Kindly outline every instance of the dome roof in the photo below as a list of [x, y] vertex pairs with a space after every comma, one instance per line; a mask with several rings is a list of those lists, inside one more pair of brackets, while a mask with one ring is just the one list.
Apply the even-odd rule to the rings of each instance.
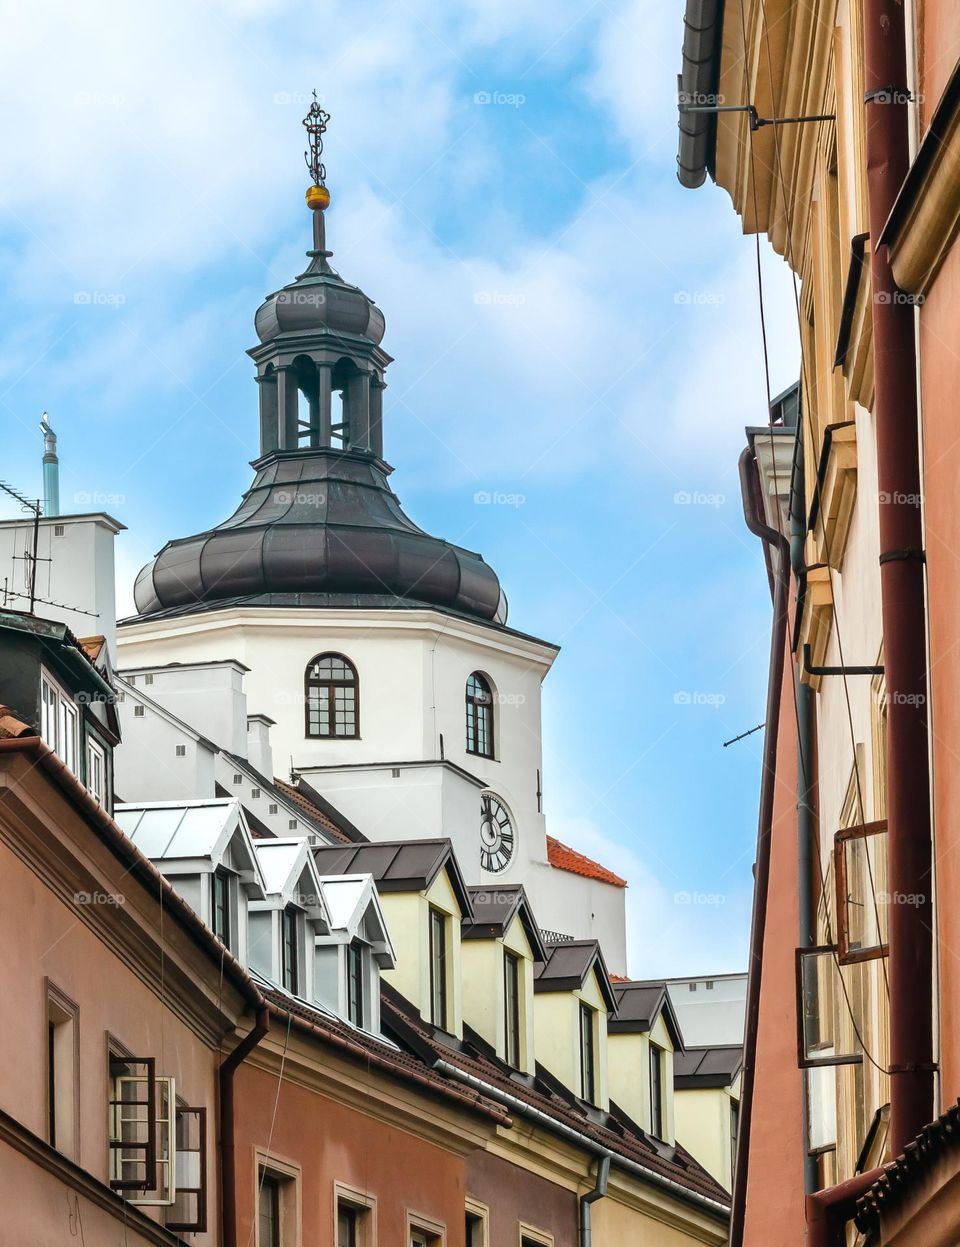
[[267, 297], [255, 315], [255, 328], [261, 343], [269, 342], [281, 334], [319, 331], [364, 338], [377, 346], [384, 336], [385, 324], [383, 314], [373, 301], [357, 287], [346, 282], [327, 263], [327, 252], [315, 251], [310, 253], [313, 258], [307, 270], [292, 282]]
[[255, 462], [256, 478], [234, 515], [208, 532], [168, 543], [137, 577], [134, 594], [138, 612], [143, 616], [173, 609], [192, 611], [213, 609], [239, 599], [272, 605], [433, 606], [455, 610], [487, 621], [504, 622], [505, 608], [497, 576], [479, 555], [422, 532], [404, 513], [387, 483], [388, 467], [372, 453], [315, 450], [275, 452]]

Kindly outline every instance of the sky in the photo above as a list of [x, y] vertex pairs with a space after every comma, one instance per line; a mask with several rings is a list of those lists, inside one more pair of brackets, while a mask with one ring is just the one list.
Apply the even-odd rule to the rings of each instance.
[[[763, 721], [771, 609], [759, 545], [744, 527], [735, 467], [746, 427], [767, 421], [754, 240], [744, 237], [727, 195], [712, 185], [688, 192], [676, 181], [676, 84], [683, 30], [683, 0], [345, 0], [221, 0], [6, 6], [0, 18], [0, 108], [10, 120], [0, 154], [0, 477], [32, 497], [40, 493], [40, 413], [46, 409], [59, 436], [63, 511], [106, 510], [128, 527], [118, 540], [118, 610], [131, 614], [134, 574], [166, 542], [226, 519], [249, 484], [258, 441], [253, 316], [263, 298], [302, 270], [310, 241], [301, 122], [315, 89], [332, 118], [324, 150], [332, 199], [326, 226], [335, 269], [374, 298], [386, 315], [385, 451], [404, 510], [426, 530], [480, 552], [501, 576], [513, 626], [563, 647], [544, 687], [544, 797], [549, 832], [625, 875], [632, 974], [724, 973], [745, 967], [762, 733], [724, 749], [723, 742]], [[762, 251], [773, 394], [791, 384], [799, 370], [793, 290], [782, 262]]]

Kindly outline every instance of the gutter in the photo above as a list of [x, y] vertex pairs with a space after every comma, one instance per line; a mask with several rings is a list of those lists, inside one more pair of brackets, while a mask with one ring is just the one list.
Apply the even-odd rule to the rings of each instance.
[[[558, 1135], [602, 1161], [606, 1160], [620, 1169], [666, 1191], [674, 1197], [691, 1204], [715, 1217], [726, 1219], [729, 1214], [729, 1207], [719, 1201], [700, 1194], [607, 1148], [545, 1113], [541, 1110], [444, 1060], [438, 1060], [433, 1067], [442, 1073], [471, 1087], [480, 1094], [505, 1106], [512, 1112], [533, 1122], [552, 1134]], [[598, 1188], [600, 1176], [598, 1169]]]
[[842, 1183], [806, 1196], [807, 1247], [846, 1247], [846, 1225], [855, 1215], [857, 1203], [886, 1171], [882, 1166], [857, 1175]]
[[678, 122], [679, 136], [677, 162], [679, 182], [686, 188], [695, 189], [704, 184], [708, 172], [714, 174], [716, 133], [716, 115], [709, 113], [689, 113], [682, 111], [684, 105], [702, 106], [719, 102], [716, 95], [719, 78], [724, 0], [686, 0], [681, 72], [678, 76]]
[[770, 853], [780, 709], [789, 605], [790, 547], [786, 538], [761, 519], [758, 478], [753, 450], [747, 446], [741, 453], [738, 464], [745, 520], [748, 530], [761, 539], [768, 550], [780, 553], [775, 566], [772, 628], [759, 811], [754, 903], [751, 926], [739, 1126], [734, 1172], [730, 1240], [731, 1247], [740, 1247], [743, 1236], [753, 1097], [763, 960], [763, 948], [769, 887]]

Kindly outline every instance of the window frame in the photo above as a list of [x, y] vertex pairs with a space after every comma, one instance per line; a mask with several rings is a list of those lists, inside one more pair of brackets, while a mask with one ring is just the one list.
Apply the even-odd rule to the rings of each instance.
[[[111, 1049], [108, 1053], [109, 1067], [108, 1106], [108, 1126], [109, 1186], [117, 1192], [137, 1191], [146, 1192], [155, 1189], [157, 1170], [157, 1082], [155, 1058], [119, 1053]], [[146, 1107], [146, 1140], [141, 1143], [133, 1143], [122, 1139], [117, 1131], [118, 1118], [116, 1112], [123, 1103]], [[115, 1156], [125, 1150], [143, 1149], [143, 1168], [148, 1176], [152, 1171], [152, 1182], [146, 1178], [142, 1181], [125, 1179]], [[146, 1084], [146, 1100], [124, 1101], [118, 1097], [119, 1080], [137, 1078]], [[123, 1071], [132, 1066], [144, 1067], [145, 1075], [131, 1075]]]
[[362, 1029], [365, 1024], [366, 1009], [365, 1004], [365, 965], [364, 944], [356, 938], [347, 944], [345, 950], [345, 962], [346, 984], [345, 1000], [347, 1019], [355, 1026]]
[[377, 1196], [340, 1181], [335, 1180], [333, 1184], [333, 1245], [339, 1247], [339, 1216], [342, 1205], [357, 1215], [355, 1229], [356, 1233], [354, 1247], [375, 1247], [377, 1240]]
[[648, 1046], [648, 1079], [651, 1134], [660, 1141], [665, 1141], [666, 1121], [666, 1096], [664, 1062], [664, 1048], [650, 1040]]
[[[107, 807], [108, 775], [108, 754], [105, 745], [91, 733], [88, 733], [86, 745], [86, 785], [87, 790], [97, 803], [103, 807]], [[93, 781], [93, 774], [96, 761], [99, 761], [101, 783], [99, 792]]]
[[253, 1181], [255, 1229], [255, 1239], [257, 1247], [273, 1247], [272, 1243], [262, 1244], [260, 1236], [260, 1199], [264, 1182], [269, 1179], [276, 1187], [278, 1199], [277, 1236], [274, 1241], [279, 1243], [280, 1247], [299, 1247], [301, 1240], [301, 1170], [299, 1166], [282, 1160], [258, 1147], [255, 1151]]
[[[219, 864], [211, 874], [211, 928], [214, 934], [228, 950], [233, 951], [232, 946], [233, 927], [231, 871]], [[218, 923], [218, 912], [220, 908], [218, 896], [218, 888], [221, 884], [224, 891], [224, 902], [223, 907], [224, 923], [222, 931]]]
[[597, 1064], [596, 1024], [597, 1010], [585, 1002], [580, 1000], [579, 1017], [580, 1047], [580, 1067], [581, 1097], [586, 1103], [597, 1105]]
[[523, 1061], [522, 1008], [522, 998], [524, 974], [523, 957], [504, 946], [504, 1056], [506, 1063], [516, 1070], [521, 1070]]
[[[168, 1230], [184, 1233], [202, 1233], [207, 1231], [208, 1202], [206, 1110], [205, 1106], [191, 1106], [177, 1099], [174, 1103], [174, 1133], [172, 1162], [174, 1169], [174, 1207], [181, 1196], [197, 1195], [196, 1215], [194, 1219], [177, 1221], [169, 1216], [165, 1219], [165, 1225]], [[182, 1186], [177, 1180], [180, 1156], [198, 1155], [198, 1167], [199, 1187]], [[196, 1149], [181, 1144], [179, 1136], [179, 1124], [189, 1115], [193, 1115], [196, 1121], [199, 1145]]]
[[[357, 666], [344, 654], [337, 651], [325, 651], [315, 656], [307, 663], [304, 673], [304, 735], [307, 740], [348, 740], [360, 738], [360, 681]], [[337, 732], [336, 713], [336, 691], [339, 687], [353, 690], [352, 708], [353, 730], [349, 732]], [[326, 659], [340, 661], [352, 674], [352, 678], [335, 678], [323, 679], [311, 675], [312, 669]], [[313, 702], [315, 694], [318, 708], [326, 699], [327, 709], [328, 731], [311, 731], [311, 710]]]
[[[836, 959], [836, 971], [838, 978], [842, 972], [836, 947], [830, 943], [795, 949], [795, 977], [798, 1068], [802, 1069], [863, 1064], [863, 1053], [840, 1053], [834, 1052], [821, 1056], [809, 1056], [805, 1026], [806, 1011], [804, 1002], [805, 996], [805, 982], [804, 967], [809, 958], [831, 955]], [[820, 1015], [821, 999], [818, 991], [817, 1002], [819, 1019]]]
[[[495, 700], [492, 684], [489, 679], [480, 671], [472, 671], [465, 682], [465, 749], [468, 754], [495, 761], [496, 739], [494, 706]], [[471, 684], [474, 680], [482, 687], [482, 692], [478, 694], [471, 692]], [[481, 738], [484, 742], [485, 748], [480, 747]]]
[[[79, 1045], [79, 1006], [48, 979], [44, 981], [45, 995], [45, 1077], [47, 1134], [50, 1145], [71, 1159], [76, 1159], [79, 1154], [80, 1124]], [[65, 1099], [69, 1099], [69, 1117], [62, 1122], [63, 1130], [58, 1125], [59, 1109]], [[61, 1035], [58, 1046], [55, 1030], [62, 1027], [69, 1028], [66, 1035]], [[69, 1062], [62, 1081], [57, 1077], [63, 1066], [64, 1057]]]
[[[76, 700], [47, 668], [41, 666], [41, 735], [43, 740], [74, 774], [79, 778], [79, 764], [81, 745], [81, 719], [79, 707]], [[68, 748], [66, 728], [69, 724], [70, 730]]]
[[[837, 954], [840, 965], [855, 964], [888, 956], [889, 942], [857, 948], [851, 947], [850, 938], [848, 874], [846, 849], [849, 842], [855, 840], [867, 840], [871, 837], [888, 833], [886, 818], [872, 822], [843, 828], [834, 833], [834, 874], [837, 923]], [[876, 904], [875, 888], [871, 888], [872, 893]]]
[[490, 1247], [489, 1222], [489, 1206], [473, 1199], [467, 1198], [465, 1202], [465, 1231], [469, 1231], [471, 1218], [480, 1229], [479, 1242], [473, 1241], [473, 1236], [465, 1232], [465, 1247]]
[[450, 1019], [450, 1006], [448, 976], [448, 969], [450, 957], [450, 917], [443, 910], [431, 904], [428, 911], [429, 933], [430, 1007], [430, 1019], [433, 1025], [447, 1032]]
[[298, 995], [301, 989], [300, 922], [299, 912], [295, 906], [287, 905], [280, 911], [280, 941], [281, 979], [284, 989], [294, 995]]

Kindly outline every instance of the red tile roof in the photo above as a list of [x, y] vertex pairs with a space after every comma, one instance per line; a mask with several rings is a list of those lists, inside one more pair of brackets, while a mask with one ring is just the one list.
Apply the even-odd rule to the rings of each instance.
[[32, 734], [33, 729], [16, 718], [10, 708], [5, 705], [0, 705], [0, 738], [5, 739], [28, 737]]
[[549, 864], [555, 868], [596, 880], [618, 887], [627, 887], [627, 881], [618, 876], [606, 868], [549, 835], [546, 837]]
[[273, 782], [277, 789], [301, 808], [314, 821], [330, 833], [335, 840], [341, 843], [352, 844], [352, 839], [323, 811], [294, 786], [276, 777]]
[[77, 638], [78, 645], [92, 662], [96, 663], [99, 657], [105, 643], [105, 637], [101, 634], [87, 637]]

